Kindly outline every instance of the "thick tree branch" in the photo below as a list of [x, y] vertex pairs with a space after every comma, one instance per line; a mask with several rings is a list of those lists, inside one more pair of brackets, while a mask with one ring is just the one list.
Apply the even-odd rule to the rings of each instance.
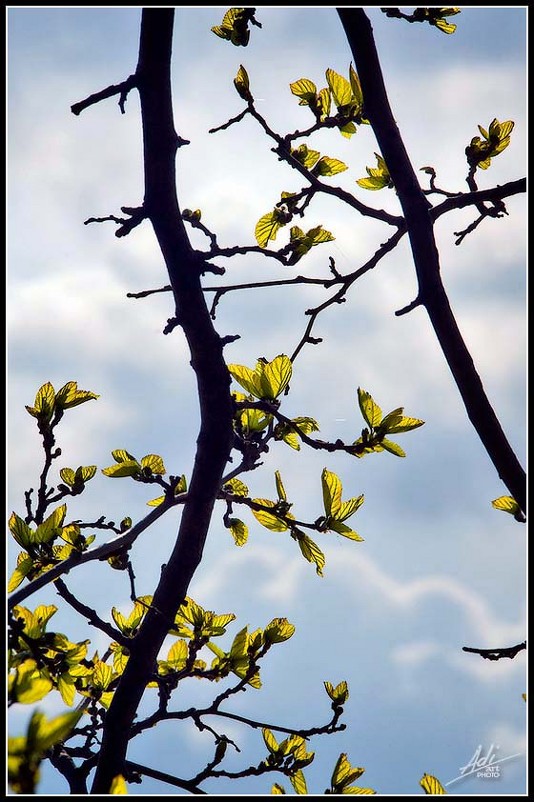
[[526, 481], [525, 472], [510, 445], [487, 397], [480, 378], [454, 318], [440, 275], [439, 255], [435, 242], [431, 207], [419, 184], [390, 107], [369, 19], [362, 8], [338, 8], [337, 10], [349, 42], [361, 83], [366, 115], [371, 123], [382, 155], [386, 162], [403, 210], [412, 250], [418, 282], [418, 301], [426, 308], [441, 347], [459, 390], [469, 418], [488, 453], [501, 479], [522, 510], [526, 512]]
[[157, 654], [179, 607], [185, 598], [190, 581], [201, 559], [214, 504], [232, 445], [232, 405], [230, 393], [230, 378], [223, 357], [223, 343], [213, 327], [200, 284], [203, 261], [190, 245], [181, 216], [176, 195], [175, 155], [179, 140], [174, 128], [170, 75], [174, 9], [165, 7], [143, 9], [142, 16], [139, 60], [136, 72], [143, 123], [145, 188], [144, 209], [152, 224], [167, 267], [176, 305], [176, 316], [185, 334], [191, 352], [191, 364], [196, 374], [200, 407], [201, 424], [192, 476], [175, 546], [154, 595], [153, 604], [132, 644], [130, 657], [105, 720], [102, 747], [92, 790], [94, 794], [108, 793], [113, 778], [123, 771], [131, 726], [145, 688], [155, 670]]

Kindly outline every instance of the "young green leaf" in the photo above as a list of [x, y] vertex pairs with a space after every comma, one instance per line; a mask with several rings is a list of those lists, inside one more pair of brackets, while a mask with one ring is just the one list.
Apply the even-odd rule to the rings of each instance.
[[41, 421], [45, 422], [49, 422], [54, 414], [55, 404], [55, 391], [53, 386], [49, 381], [41, 386], [37, 392], [34, 403], [34, 407], [27, 406], [25, 407], [29, 414]]
[[324, 468], [321, 477], [323, 498], [325, 514], [328, 517], [336, 518], [341, 508], [342, 485], [340, 479], [335, 473], [331, 472]]
[[[265, 510], [251, 508], [254, 516], [260, 524], [271, 531], [278, 532], [287, 531], [288, 527], [285, 521], [273, 514]], [[266, 499], [257, 498], [253, 500], [256, 504], [260, 504], [265, 507], [274, 508], [278, 505], [274, 502]], [[287, 517], [293, 517], [288, 514]]]
[[291, 638], [295, 631], [295, 626], [290, 623], [286, 618], [275, 618], [264, 628], [264, 637], [266, 642], [273, 643], [281, 643]]
[[367, 177], [357, 180], [356, 183], [363, 188], [374, 191], [386, 188], [393, 188], [394, 186], [385, 161], [382, 156], [375, 152], [375, 156], [377, 160], [377, 168], [365, 167], [369, 177]]
[[423, 789], [427, 795], [439, 795], [446, 794], [447, 792], [437, 778], [431, 775], [425, 773], [421, 779], [420, 784]]
[[119, 774], [114, 777], [111, 783], [110, 788], [110, 795], [122, 794], [126, 794], [128, 793], [126, 780], [122, 774]]
[[351, 103], [353, 95], [350, 83], [344, 78], [332, 69], [328, 68], [326, 71], [326, 79], [335, 104], [338, 109]]
[[299, 105], [310, 105], [311, 102], [315, 100], [317, 92], [316, 86], [310, 79], [302, 78], [290, 84], [290, 89], [293, 94], [300, 98]]
[[361, 412], [364, 419], [370, 428], [374, 428], [380, 424], [382, 417], [382, 411], [381, 409], [368, 392], [359, 387], [358, 388], [358, 401]]
[[304, 533], [299, 530], [294, 530], [291, 535], [296, 539], [302, 554], [308, 562], [315, 564], [316, 568], [316, 575], [323, 577], [323, 571], [326, 561], [323, 553], [312, 539]]
[[163, 460], [160, 455], [150, 454], [142, 457], [141, 464], [142, 468], [148, 468], [152, 474], [157, 475], [164, 475], [166, 472], [164, 465]]
[[348, 169], [347, 165], [341, 161], [334, 158], [323, 156], [312, 169], [312, 174], [316, 176], [322, 176], [329, 177], [344, 171]]
[[303, 773], [300, 768], [298, 771], [290, 775], [290, 781], [294, 789], [296, 794], [301, 795], [306, 795], [308, 794], [306, 781]]
[[250, 91], [249, 80], [248, 74], [244, 67], [240, 65], [238, 72], [234, 81], [234, 85], [241, 98], [248, 102], [253, 102], [253, 97]]
[[399, 457], [404, 458], [406, 455], [405, 451], [396, 443], [390, 440], [383, 438], [380, 443], [381, 447], [385, 450]]
[[239, 519], [235, 518], [231, 518], [229, 521], [230, 526], [228, 527], [234, 539], [236, 546], [242, 546], [247, 542], [248, 538], [248, 528], [246, 524]]
[[515, 517], [521, 514], [520, 508], [518, 504], [513, 497], [509, 496], [501, 496], [491, 502], [493, 507], [498, 510], [507, 512]]
[[56, 393], [55, 400], [56, 406], [63, 410], [77, 406], [89, 400], [98, 399], [100, 396], [90, 391], [78, 390], [76, 381], [69, 381]]

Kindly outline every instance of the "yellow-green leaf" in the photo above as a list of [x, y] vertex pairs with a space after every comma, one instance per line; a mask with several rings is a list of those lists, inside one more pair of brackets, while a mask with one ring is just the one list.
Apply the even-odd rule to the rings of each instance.
[[271, 795], [277, 795], [286, 794], [284, 787], [277, 783], [274, 783], [271, 789]]
[[159, 455], [154, 454], [150, 454], [143, 457], [141, 461], [141, 466], [144, 468], [149, 468], [152, 474], [159, 475], [164, 475], [166, 472], [164, 465], [163, 460]]
[[272, 732], [267, 728], [262, 728], [262, 733], [265, 744], [270, 753], [274, 755], [277, 753], [279, 746]]
[[306, 795], [308, 794], [306, 781], [303, 773], [301, 769], [290, 776], [290, 781], [294, 789], [296, 794], [302, 795]]
[[361, 388], [358, 388], [358, 401], [361, 412], [364, 419], [370, 428], [375, 428], [380, 424], [382, 417], [382, 411], [381, 409], [369, 393]]
[[21, 552], [17, 559], [17, 565], [10, 578], [8, 584], [8, 593], [10, 593], [18, 587], [33, 568], [33, 561], [26, 552]]
[[234, 85], [241, 98], [248, 102], [254, 100], [250, 91], [249, 78], [247, 72], [241, 64], [234, 80]]
[[404, 451], [398, 444], [385, 438], [381, 440], [381, 445], [384, 449], [393, 454], [399, 457], [405, 457], [406, 455]]
[[229, 522], [230, 524], [229, 528], [234, 540], [236, 546], [243, 546], [247, 542], [248, 538], [248, 528], [246, 524], [239, 519], [235, 518], [231, 518]]
[[261, 398], [262, 391], [261, 384], [261, 363], [258, 363], [255, 370], [252, 370], [246, 366], [235, 364], [231, 364], [227, 365], [228, 371], [239, 384], [252, 395], [258, 398]]
[[141, 468], [139, 464], [136, 460], [131, 460], [129, 461], [124, 461], [119, 464], [102, 469], [102, 473], [105, 475], [113, 478], [130, 477], [138, 476], [141, 472]]
[[364, 540], [361, 536], [341, 521], [335, 520], [329, 520], [329, 529], [351, 540], [359, 542], [363, 542]]
[[287, 496], [282, 480], [280, 472], [277, 470], [275, 473], [275, 482], [278, 496], [279, 500], [283, 501], [287, 501]]
[[298, 148], [291, 150], [291, 155], [301, 164], [308, 169], [312, 168], [320, 158], [320, 151], [310, 150], [305, 144], [301, 144]]
[[86, 401], [99, 398], [100, 396], [90, 391], [78, 390], [76, 381], [69, 381], [57, 392], [55, 399], [56, 405], [62, 409], [66, 409], [74, 407], [86, 402]]
[[126, 794], [128, 793], [126, 780], [122, 774], [119, 774], [114, 777], [111, 783], [110, 788], [110, 795], [119, 794]]
[[60, 715], [48, 721], [44, 716], [40, 717], [36, 727], [36, 731], [33, 742], [35, 746], [36, 751], [43, 753], [54, 745], [64, 740], [76, 725], [83, 714], [83, 710], [74, 710]]
[[315, 564], [316, 568], [316, 572], [318, 576], [323, 576], [323, 571], [326, 561], [323, 553], [314, 541], [302, 532], [299, 531], [296, 535], [297, 542], [301, 552], [305, 559], [309, 562]]
[[491, 502], [493, 507], [496, 509], [508, 512], [514, 514], [519, 510], [519, 506], [513, 497], [509, 496], [501, 496]]
[[336, 516], [336, 520], [341, 521], [345, 521], [349, 517], [363, 504], [364, 498], [363, 494], [357, 497], [352, 498], [342, 503], [339, 512]]
[[274, 643], [278, 643], [283, 642], [291, 638], [295, 631], [295, 626], [290, 623], [287, 618], [275, 618], [265, 627], [264, 632], [265, 640]]
[[326, 516], [336, 518], [341, 508], [342, 485], [340, 479], [335, 473], [331, 472], [324, 468], [321, 476], [324, 507]]
[[347, 165], [338, 159], [324, 156], [316, 164], [312, 171], [315, 176], [332, 176], [348, 169]]
[[55, 391], [53, 386], [49, 381], [40, 387], [35, 397], [34, 408], [26, 407], [26, 408], [33, 416], [45, 421], [49, 421], [52, 417], [55, 405]]
[[277, 209], [262, 216], [258, 221], [255, 227], [255, 235], [257, 243], [261, 248], [265, 248], [270, 240], [274, 241], [280, 228], [285, 224], [281, 219]]
[[420, 781], [421, 786], [427, 795], [439, 795], [446, 794], [447, 792], [437, 778], [429, 774], [425, 773]]
[[76, 695], [76, 690], [74, 678], [68, 674], [62, 674], [57, 681], [57, 688], [61, 695], [62, 699], [67, 706], [73, 706]]
[[64, 522], [67, 506], [63, 504], [52, 512], [43, 523], [38, 526], [33, 538], [35, 543], [45, 543], [60, 535], [63, 522]]
[[236, 477], [233, 477], [225, 483], [224, 488], [227, 491], [231, 492], [233, 495], [246, 497], [249, 493], [249, 489], [241, 480]]
[[290, 84], [290, 89], [292, 93], [301, 99], [301, 105], [309, 105], [310, 101], [315, 99], [317, 92], [316, 86], [310, 79], [302, 78]]
[[15, 512], [12, 512], [8, 523], [9, 529], [13, 537], [20, 546], [25, 549], [34, 543], [34, 532], [23, 519], [18, 516]]
[[[252, 512], [254, 516], [260, 524], [271, 531], [278, 532], [282, 532], [287, 530], [288, 526], [285, 521], [278, 517], [276, 515], [265, 510], [261, 510], [252, 508]], [[273, 508], [277, 507], [276, 503], [267, 499], [258, 498], [254, 499], [255, 504], [260, 504], [265, 507]]]
[[277, 356], [270, 362], [264, 364], [261, 379], [261, 385], [263, 393], [263, 397], [274, 400], [285, 390], [288, 385], [292, 375], [292, 364], [290, 358], [286, 355], [282, 354]]
[[335, 103], [338, 108], [350, 104], [352, 97], [352, 89], [349, 82], [335, 71], [330, 68], [326, 70], [326, 79]]

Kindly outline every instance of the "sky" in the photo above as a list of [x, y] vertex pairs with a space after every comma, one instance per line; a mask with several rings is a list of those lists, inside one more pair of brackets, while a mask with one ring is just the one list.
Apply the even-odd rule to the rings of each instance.
[[[351, 287], [346, 303], [323, 311], [312, 333], [323, 342], [305, 347], [295, 361], [290, 391], [281, 409], [289, 417], [308, 415], [320, 422], [320, 438], [353, 442], [363, 426], [356, 388], [368, 390], [386, 413], [402, 405], [407, 415], [425, 420], [423, 427], [395, 438], [408, 454], [404, 460], [384, 452], [359, 459], [278, 445], [266, 455], [262, 468], [243, 477], [254, 497], [275, 498], [274, 470], [280, 470], [295, 517], [312, 521], [322, 513], [320, 475], [324, 467], [340, 475], [344, 499], [363, 494], [366, 500], [350, 522], [364, 539], [360, 544], [329, 534], [314, 538], [327, 557], [322, 579], [288, 536], [263, 529], [250, 515], [248, 544], [236, 547], [217, 510], [189, 595], [206, 609], [238, 616], [221, 645], [227, 647], [242, 626], [263, 627], [274, 617], [286, 617], [297, 627], [294, 637], [271, 651], [262, 668], [263, 689], [242, 694], [229, 709], [239, 714], [297, 729], [327, 722], [330, 708], [322, 682], [349, 682], [344, 732], [310, 741], [316, 760], [305, 770], [309, 793], [323, 794], [339, 753], [366, 770], [359, 783], [386, 795], [418, 795], [423, 773], [435, 774], [451, 794], [518, 795], [526, 794], [525, 654], [495, 663], [462, 651], [463, 646], [491, 648], [515, 645], [526, 638], [526, 528], [490, 506], [493, 499], [508, 494], [474, 432], [423, 308], [399, 317], [393, 314], [415, 298], [415, 273], [407, 241]], [[138, 98], [131, 92], [123, 116], [114, 97], [74, 117], [70, 105], [129, 76], [137, 65], [140, 7], [11, 7], [7, 9], [7, 136], [8, 202], [7, 347], [8, 454], [7, 511], [24, 515], [24, 491], [37, 484], [42, 462], [38, 431], [24, 407], [47, 380], [57, 389], [70, 380], [101, 397], [67, 413], [57, 432], [64, 466], [112, 464], [111, 450], [122, 447], [137, 456], [160, 453], [169, 474], [190, 476], [198, 425], [195, 387], [184, 340], [179, 330], [165, 337], [162, 330], [173, 311], [169, 293], [133, 300], [125, 294], [166, 285], [165, 268], [147, 222], [119, 240], [111, 223], [83, 225], [87, 218], [121, 214], [121, 207], [142, 204], [142, 141]], [[311, 125], [312, 116], [289, 91], [289, 83], [305, 77], [324, 87], [327, 67], [347, 77], [352, 57], [334, 7], [288, 7], [258, 7], [248, 48], [237, 48], [210, 33], [222, 21], [224, 7], [177, 7], [173, 51], [173, 98], [177, 133], [191, 142], [177, 153], [177, 188], [181, 208], [202, 209], [202, 220], [223, 246], [254, 245], [254, 225], [287, 191], [298, 192], [303, 180], [271, 152], [272, 145], [252, 119], [209, 134], [244, 108], [232, 84], [240, 64], [246, 67], [257, 108], [281, 135]], [[368, 8], [392, 109], [414, 168], [433, 165], [439, 186], [450, 191], [467, 191], [464, 146], [494, 119], [515, 121], [510, 146], [477, 176], [480, 189], [522, 178], [526, 173], [526, 7], [462, 7], [452, 37], [430, 27], [386, 18], [377, 8]], [[457, 247], [454, 235], [475, 219], [470, 209], [441, 217], [435, 227], [443, 279], [461, 330], [504, 431], [523, 465], [526, 461], [526, 198], [519, 194], [506, 200], [507, 217], [485, 221]], [[293, 353], [308, 320], [304, 312], [327, 298], [322, 288], [300, 286], [228, 293], [218, 304], [215, 326], [220, 335], [241, 335], [225, 349], [226, 361], [253, 367], [257, 358]], [[386, 225], [362, 217], [333, 198], [318, 197], [300, 225], [308, 229], [321, 224], [335, 236], [291, 269], [255, 254], [220, 261], [227, 274], [206, 277], [205, 286], [328, 274], [330, 256], [342, 274], [362, 266], [391, 232]], [[394, 191], [367, 192], [355, 184], [374, 163], [378, 147], [369, 126], [349, 139], [324, 130], [307, 144], [350, 166], [329, 180], [373, 207], [401, 214]], [[129, 758], [177, 775], [202, 768], [213, 746], [209, 734], [171, 725], [132, 743]], [[98, 474], [68, 507], [69, 520], [143, 518], [154, 489]], [[90, 563], [67, 577], [68, 588], [109, 620], [111, 606], [130, 611], [127, 576]], [[173, 510], [137, 541], [132, 556], [138, 595], [152, 593], [176, 532], [180, 510]], [[233, 769], [264, 758], [261, 736], [214, 721], [243, 751], [229, 759]], [[61, 609], [50, 622], [72, 640], [92, 639], [92, 648], [104, 652], [108, 642], [70, 611]], [[292, 793], [289, 782], [274, 776], [205, 786], [209, 793], [263, 795], [279, 780]], [[501, 759], [499, 778], [459, 777], [479, 747]], [[176, 694], [175, 707], [213, 698], [214, 689], [194, 682]], [[44, 764], [38, 793], [69, 793], [64, 781]], [[169, 787], [148, 779], [128, 792], [169, 796]], [[18, 705], [10, 711], [13, 733], [22, 732], [32, 710]], [[59, 601], [49, 587], [25, 602], [29, 607]], [[64, 711], [57, 692], [41, 704], [51, 714]], [[19, 548], [8, 546], [8, 568], [12, 571]], [[206, 249], [207, 239], [193, 231], [194, 247]], [[275, 245], [288, 241], [283, 229]], [[145, 712], [155, 703], [147, 694]]]

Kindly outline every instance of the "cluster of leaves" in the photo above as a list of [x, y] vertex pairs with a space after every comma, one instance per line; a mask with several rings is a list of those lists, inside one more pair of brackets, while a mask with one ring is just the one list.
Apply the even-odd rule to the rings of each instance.
[[396, 408], [383, 417], [381, 409], [369, 393], [361, 388], [358, 388], [358, 399], [361, 412], [369, 428], [362, 430], [361, 437], [353, 444], [361, 449], [356, 451], [355, 455], [361, 457], [368, 453], [375, 452], [387, 451], [399, 457], [405, 457], [406, 455], [403, 449], [396, 443], [387, 438], [386, 435], [403, 433], [418, 428], [424, 424], [423, 420], [404, 416], [404, 407]]
[[505, 150], [510, 143], [511, 133], [514, 126], [514, 122], [510, 120], [500, 123], [495, 117], [490, 124], [488, 131], [479, 125], [478, 127], [483, 138], [477, 136], [472, 138], [470, 144], [466, 147], [465, 152], [469, 166], [472, 170], [479, 168], [484, 170], [488, 169], [491, 163], [491, 159], [495, 157]]
[[81, 717], [83, 711], [79, 710], [61, 714], [49, 720], [40, 710], [35, 710], [32, 714], [25, 735], [8, 737], [8, 754], [7, 758], [8, 780], [11, 789], [17, 794], [34, 794], [40, 778], [40, 767], [45, 753], [55, 745], [63, 742], [69, 735]]
[[387, 17], [404, 19], [410, 22], [426, 22], [446, 34], [453, 34], [457, 28], [456, 24], [447, 22], [447, 17], [461, 13], [461, 9], [457, 7], [444, 7], [416, 8], [412, 15], [401, 12], [400, 8], [391, 8], [387, 7], [380, 9]]
[[250, 36], [248, 25], [251, 24], [261, 27], [261, 25], [255, 18], [255, 8], [230, 8], [224, 15], [221, 25], [212, 27], [211, 31], [219, 37], [231, 42], [234, 46], [247, 46]]
[[[369, 124], [369, 120], [365, 117], [364, 101], [359, 77], [351, 64], [349, 70], [349, 81], [329, 67], [325, 73], [327, 86], [318, 91], [314, 82], [307, 78], [302, 78], [290, 84], [290, 91], [299, 98], [299, 105], [309, 107], [318, 122], [326, 124], [330, 127], [337, 127], [342, 135], [349, 138], [357, 132], [357, 126], [363, 124]], [[332, 102], [335, 106], [337, 113], [331, 117]]]

